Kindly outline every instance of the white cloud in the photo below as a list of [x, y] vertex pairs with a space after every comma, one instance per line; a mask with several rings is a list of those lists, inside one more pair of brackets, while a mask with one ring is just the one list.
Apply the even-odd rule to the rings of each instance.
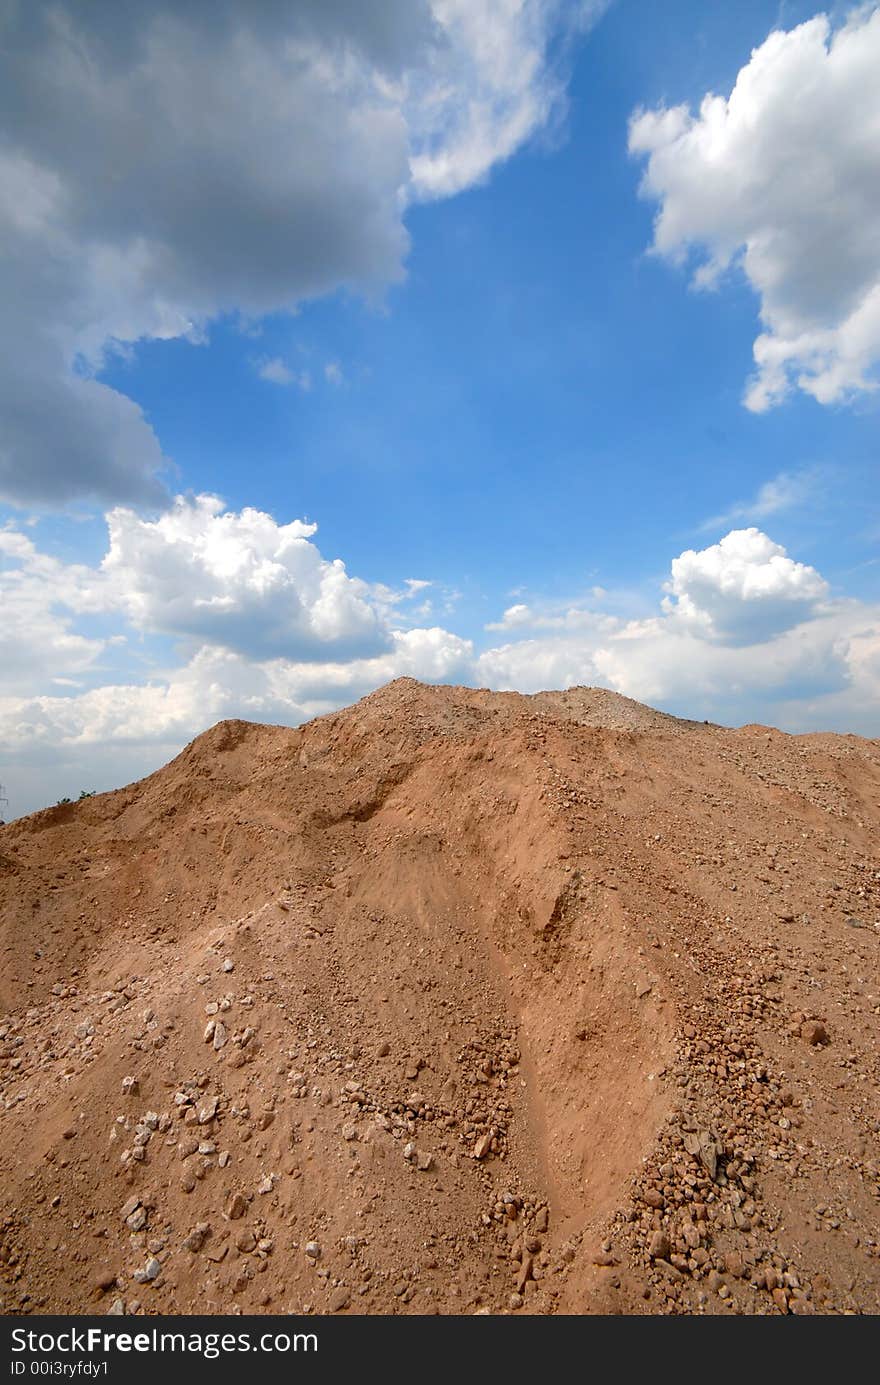
[[312, 378], [309, 370], [295, 371], [279, 357], [273, 357], [263, 359], [256, 363], [257, 374], [265, 381], [282, 386], [297, 385], [303, 392], [309, 392], [312, 387]]
[[330, 384], [337, 386], [341, 385], [344, 381], [344, 375], [341, 365], [336, 361], [330, 361], [325, 364], [324, 369], [324, 376], [326, 381]]
[[[550, 57], [554, 34], [602, 8], [540, 0], [389, 0], [374, 6], [343, 0], [301, 0], [292, 4], [156, 0], [148, 5], [81, 5], [69, 0], [33, 0], [4, 8], [0, 79], [3, 91], [4, 139], [0, 159], [4, 368], [0, 381], [0, 497], [16, 504], [64, 504], [76, 498], [159, 508], [166, 503], [160, 445], [137, 403], [95, 379], [108, 351], [145, 339], [204, 338], [206, 323], [221, 313], [237, 312], [248, 322], [346, 286], [373, 297], [401, 278], [408, 245], [404, 211], [418, 197], [449, 195], [484, 178], [558, 111], [564, 84]], [[286, 384], [284, 362], [269, 363], [267, 377]]]
[[[570, 605], [558, 608], [550, 604], [537, 608], [524, 603], [516, 603], [505, 610], [500, 621], [486, 624], [485, 629], [489, 631], [507, 631], [549, 629], [556, 630], [574, 630], [590, 627], [602, 628], [608, 623], [609, 617], [578, 605]], [[602, 600], [607, 594], [603, 588], [595, 586], [590, 591], [594, 600]]]
[[807, 505], [815, 502], [824, 488], [827, 472], [821, 468], [815, 467], [796, 472], [781, 472], [775, 477], [762, 484], [753, 500], [734, 503], [728, 510], [703, 522], [699, 528], [706, 530], [728, 527], [739, 520], [762, 520], [777, 514]]
[[528, 631], [527, 637], [484, 651], [477, 660], [477, 679], [491, 686], [529, 691], [596, 683], [687, 716], [746, 720], [761, 717], [821, 727], [843, 727], [877, 733], [876, 694], [880, 694], [880, 611], [852, 601], [831, 601], [824, 578], [814, 569], [789, 557], [783, 547], [755, 528], [730, 532], [718, 543], [700, 551], [688, 550], [673, 559], [660, 614], [633, 620], [575, 607], [562, 617], [543, 618], [524, 604], [511, 608], [497, 628]]
[[753, 345], [757, 370], [744, 398], [748, 408], [760, 412], [778, 403], [795, 387], [826, 405], [876, 388], [880, 344], [880, 109], [880, 7], [858, 6], [835, 33], [823, 14], [789, 31], [773, 31], [741, 70], [730, 97], [706, 94], [696, 116], [683, 106], [637, 113], [630, 123], [630, 150], [648, 158], [641, 191], [660, 203], [654, 231], [654, 250], [677, 261], [692, 253], [704, 256], [695, 276], [696, 286], [712, 287], [731, 266], [739, 264], [759, 297], [763, 330]]
[[101, 610], [100, 583], [93, 570], [83, 566], [66, 565], [38, 551], [31, 538], [15, 530], [0, 529], [0, 672], [0, 690], [6, 693], [24, 692], [49, 679], [56, 681], [93, 669], [106, 647], [106, 639], [87, 637], [73, 629], [74, 615]]
[[828, 593], [828, 586], [815, 569], [789, 558], [785, 549], [755, 527], [731, 531], [721, 541], [701, 551], [687, 550], [671, 562], [671, 578], [664, 586], [669, 595], [663, 600], [663, 609], [678, 622], [699, 628], [706, 636], [735, 643], [756, 644], [801, 622]]
[[0, 697], [0, 753], [13, 811], [17, 815], [86, 789], [110, 789], [150, 772], [178, 752], [187, 741], [222, 718], [237, 717], [255, 721], [293, 725], [352, 701], [397, 676], [407, 675], [429, 681], [466, 680], [473, 666], [473, 645], [440, 628], [392, 633], [389, 651], [380, 657], [321, 664], [297, 664], [288, 660], [258, 662], [241, 654], [205, 645], [181, 668], [171, 670], [147, 684], [111, 684], [69, 696]]
[[709, 639], [670, 616], [616, 623], [614, 627], [531, 637], [486, 651], [476, 661], [475, 682], [493, 687], [527, 692], [584, 685], [603, 686], [685, 717], [729, 722], [761, 721], [790, 730], [838, 730], [876, 736], [880, 727], [880, 607], [869, 607], [857, 602], [840, 602], [767, 640], [733, 646]]
[[611, 0], [450, 0], [432, 0], [431, 9], [446, 41], [429, 55], [425, 71], [415, 75], [410, 88], [411, 124], [415, 134], [415, 148], [411, 164], [414, 195], [420, 199], [448, 196], [484, 180], [495, 164], [506, 159], [565, 108], [565, 65], [548, 65], [549, 43], [585, 30], [602, 16]]
[[227, 511], [218, 498], [204, 495], [188, 501], [179, 496], [171, 509], [153, 521], [141, 519], [133, 510], [118, 508], [108, 513], [109, 549], [101, 569], [116, 605], [138, 629], [180, 637], [194, 644], [208, 642], [258, 658], [325, 659], [333, 654], [345, 659], [379, 652], [391, 645], [380, 592], [348, 574], [341, 560], [326, 561], [311, 540], [318, 526], [297, 520], [281, 525], [266, 513], [248, 507], [239, 513]]
[[[111, 511], [109, 552], [101, 566], [67, 565], [39, 551], [28, 534], [0, 529], [0, 588], [10, 633], [0, 664], [0, 778], [8, 785], [16, 814], [83, 788], [106, 788], [155, 768], [200, 731], [225, 716], [291, 724], [350, 702], [397, 676], [528, 691], [582, 684], [602, 685], [682, 715], [736, 722], [761, 720], [793, 729], [840, 729], [875, 735], [880, 731], [880, 608], [831, 597], [822, 576], [756, 529], [734, 531], [702, 551], [688, 550], [673, 559], [663, 601], [638, 620], [587, 607], [516, 603], [497, 624], [509, 638], [479, 654], [470, 640], [439, 626], [404, 628], [429, 583], [411, 578], [398, 590], [364, 583], [322, 556], [313, 541], [315, 526], [298, 521], [283, 525], [259, 511], [226, 512], [213, 497], [198, 497], [148, 523], [129, 511]], [[144, 677], [134, 660], [138, 636], [159, 632], [175, 636], [187, 647], [179, 662]], [[99, 663], [124, 635], [127, 663], [112, 682]], [[104, 624], [100, 639], [87, 635], [77, 624], [97, 616]]]

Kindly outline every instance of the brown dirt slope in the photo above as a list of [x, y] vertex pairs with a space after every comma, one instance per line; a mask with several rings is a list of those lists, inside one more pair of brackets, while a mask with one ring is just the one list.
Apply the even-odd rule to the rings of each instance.
[[876, 741], [681, 722], [599, 689], [521, 696], [397, 681], [347, 710], [294, 729], [222, 722], [141, 784], [23, 819], [0, 830], [0, 1189], [0, 1271], [4, 1312], [666, 1313], [877, 1312], [880, 1307], [880, 1100], [878, 1096], [880, 747]]

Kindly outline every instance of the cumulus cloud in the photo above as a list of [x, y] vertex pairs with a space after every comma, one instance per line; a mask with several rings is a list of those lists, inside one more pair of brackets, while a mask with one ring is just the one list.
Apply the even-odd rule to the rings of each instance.
[[350, 702], [402, 674], [434, 682], [465, 681], [473, 667], [472, 643], [438, 628], [392, 632], [389, 650], [382, 656], [338, 662], [298, 664], [289, 660], [256, 661], [236, 652], [204, 645], [183, 667], [160, 673], [148, 683], [110, 684], [65, 696], [0, 697], [0, 752], [16, 815], [87, 788], [104, 790], [149, 773], [177, 752], [191, 738], [226, 716], [291, 726]]
[[[720, 542], [699, 551], [687, 550], [673, 559], [659, 614], [635, 620], [578, 607], [549, 620], [522, 604], [509, 609], [499, 627], [523, 636], [484, 652], [477, 659], [477, 679], [491, 686], [533, 692], [543, 688], [597, 684], [690, 716], [756, 717], [761, 713], [794, 723], [796, 707], [809, 725], [835, 725], [822, 717], [849, 716], [852, 729], [877, 732], [877, 720], [871, 697], [880, 690], [880, 680], [873, 662], [880, 647], [880, 611], [855, 602], [831, 601], [827, 584], [816, 570], [789, 557], [785, 549], [756, 528], [729, 532]], [[803, 708], [810, 699], [812, 723]]]
[[336, 656], [347, 659], [377, 653], [389, 647], [390, 633], [382, 610], [383, 592], [348, 574], [341, 559], [325, 560], [312, 540], [318, 526], [297, 520], [279, 525], [271, 515], [251, 508], [231, 513], [217, 497], [203, 495], [191, 500], [178, 497], [172, 508], [154, 520], [144, 519], [130, 509], [118, 508], [108, 513], [109, 548], [100, 568], [115, 605], [139, 629], [175, 636], [194, 644], [211, 643], [260, 659], [283, 657], [300, 660]]
[[92, 671], [107, 645], [105, 638], [90, 638], [74, 630], [75, 614], [93, 613], [101, 609], [100, 582], [93, 570], [84, 566], [64, 564], [38, 551], [30, 536], [10, 529], [0, 529], [0, 608], [3, 614], [0, 628], [0, 692], [25, 692], [44, 682], [77, 684], [77, 676]]
[[[0, 596], [11, 615], [0, 664], [0, 766], [18, 813], [83, 787], [107, 788], [157, 767], [194, 735], [226, 715], [289, 724], [344, 705], [399, 675], [526, 691], [583, 684], [602, 685], [682, 715], [738, 722], [762, 719], [789, 729], [841, 729], [876, 735], [880, 729], [880, 608], [832, 596], [822, 576], [757, 529], [733, 531], [717, 544], [673, 558], [663, 600], [639, 620], [578, 605], [515, 604], [496, 625], [507, 639], [479, 653], [471, 640], [438, 625], [411, 625], [409, 615], [429, 584], [411, 578], [398, 589], [364, 583], [321, 555], [313, 540], [316, 526], [299, 521], [283, 525], [259, 511], [227, 512], [215, 497], [179, 501], [157, 520], [144, 520], [128, 509], [109, 513], [109, 550], [100, 566], [68, 565], [39, 551], [30, 535], [11, 528], [0, 530]], [[129, 651], [139, 636], [173, 635], [182, 647], [174, 664], [161, 641], [146, 679]], [[111, 644], [127, 638], [128, 661], [114, 679], [102, 667]], [[81, 626], [96, 617], [104, 623], [100, 638]]]
[[836, 729], [875, 737], [880, 729], [877, 710], [880, 700], [880, 607], [839, 601], [769, 639], [736, 645], [717, 642], [668, 615], [637, 621], [615, 621], [612, 628], [533, 635], [486, 651], [476, 660], [475, 681], [495, 688], [528, 692], [582, 685], [602, 686], [682, 716], [740, 724], [746, 721], [763, 721], [791, 731]]
[[735, 643], [758, 643], [803, 621], [828, 592], [827, 584], [815, 569], [789, 558], [785, 549], [755, 527], [731, 531], [720, 542], [700, 551], [687, 550], [673, 560], [662, 608], [678, 622], [699, 628], [706, 636]]
[[203, 338], [207, 322], [224, 311], [253, 319], [348, 285], [370, 296], [402, 277], [408, 242], [404, 213], [414, 198], [449, 195], [483, 178], [551, 118], [563, 95], [552, 40], [574, 15], [585, 24], [601, 5], [567, 6], [551, 0], [390, 0], [378, 6], [351, 0], [280, 0], [91, 5], [74, 0], [34, 0], [4, 6], [0, 18], [0, 100], [4, 137], [0, 158], [0, 228], [6, 369], [0, 378], [0, 498], [19, 504], [62, 504], [77, 498], [160, 508], [167, 502], [160, 445], [137, 403], [97, 380], [109, 350], [144, 339]]
[[[590, 627], [602, 628], [608, 621], [609, 617], [579, 605], [569, 605], [558, 608], [552, 605], [531, 606], [525, 603], [516, 603], [505, 610], [500, 621], [487, 623], [485, 627], [488, 631], [509, 631], [547, 629], [552, 630], [575, 630]], [[607, 595], [603, 587], [593, 586], [590, 595], [598, 602]]]
[[754, 343], [755, 374], [744, 397], [748, 407], [759, 413], [779, 403], [795, 387], [827, 405], [876, 388], [880, 345], [880, 242], [875, 231], [880, 220], [880, 7], [869, 5], [857, 7], [835, 33], [823, 14], [789, 31], [773, 31], [741, 70], [729, 98], [707, 93], [695, 115], [685, 105], [636, 113], [630, 124], [629, 150], [648, 159], [641, 191], [660, 204], [654, 228], [654, 250], [679, 262], [691, 254], [700, 260], [694, 279], [696, 286], [711, 287], [733, 266], [740, 266], [759, 297], [763, 330]]

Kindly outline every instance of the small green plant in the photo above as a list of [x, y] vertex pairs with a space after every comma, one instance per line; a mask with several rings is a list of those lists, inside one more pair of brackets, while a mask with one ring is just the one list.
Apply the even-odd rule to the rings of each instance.
[[[77, 802], [95, 796], [96, 791], [83, 789], [79, 793]], [[58, 800], [55, 806], [64, 806], [72, 803], [74, 801], [69, 797], [65, 796]]]

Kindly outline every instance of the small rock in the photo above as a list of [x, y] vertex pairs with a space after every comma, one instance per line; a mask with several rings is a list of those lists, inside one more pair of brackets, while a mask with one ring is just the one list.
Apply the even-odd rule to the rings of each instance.
[[222, 969], [225, 973], [231, 973], [234, 969], [234, 962], [228, 957], [223, 960]]
[[227, 1044], [228, 1034], [225, 1026], [221, 1021], [217, 1020], [214, 1025], [212, 1041], [212, 1046], [215, 1051], [219, 1051]]
[[304, 1248], [306, 1256], [313, 1260], [319, 1259], [321, 1255], [321, 1248], [318, 1242], [310, 1241], [306, 1243]]
[[227, 1217], [231, 1220], [236, 1220], [241, 1218], [245, 1213], [247, 1209], [247, 1202], [244, 1196], [240, 1193], [235, 1193], [229, 1199], [227, 1203], [226, 1212]]
[[108, 1292], [112, 1288], [116, 1287], [117, 1277], [115, 1272], [105, 1268], [97, 1273], [94, 1280], [94, 1286], [96, 1293], [101, 1294]]
[[123, 1095], [127, 1096], [136, 1094], [139, 1088], [139, 1082], [137, 1077], [133, 1076], [123, 1076], [121, 1087]]
[[350, 1290], [344, 1286], [338, 1286], [329, 1297], [328, 1306], [330, 1312], [335, 1313], [343, 1310], [349, 1305], [351, 1298]]
[[126, 1224], [132, 1232], [139, 1232], [146, 1226], [147, 1220], [147, 1213], [145, 1208], [139, 1205], [126, 1219]]
[[144, 1267], [134, 1272], [133, 1277], [136, 1282], [141, 1283], [146, 1283], [155, 1281], [159, 1276], [161, 1272], [161, 1265], [159, 1261], [155, 1256], [151, 1256], [147, 1261]]
[[427, 1172], [432, 1170], [434, 1166], [434, 1159], [432, 1154], [427, 1151], [419, 1151], [417, 1155], [417, 1169], [422, 1172]]
[[201, 1249], [210, 1232], [210, 1227], [208, 1223], [202, 1222], [196, 1225], [182, 1242], [183, 1248], [193, 1253], [198, 1253]]
[[342, 1126], [342, 1136], [345, 1141], [350, 1142], [354, 1142], [358, 1140], [358, 1131], [356, 1126], [352, 1123], [347, 1123]]
[[829, 1037], [823, 1022], [816, 1020], [805, 1021], [800, 1030], [801, 1038], [808, 1044], [812, 1046], [825, 1045], [829, 1043]]
[[237, 1235], [235, 1243], [237, 1249], [243, 1253], [250, 1253], [255, 1249], [256, 1243], [256, 1238], [250, 1229], [245, 1228]]
[[492, 1134], [488, 1132], [478, 1138], [473, 1148], [472, 1155], [474, 1159], [481, 1161], [485, 1159], [491, 1151]]
[[667, 1259], [670, 1253], [670, 1243], [668, 1235], [663, 1230], [657, 1230], [652, 1235], [648, 1245], [648, 1253], [651, 1259]]
[[123, 1220], [132, 1214], [140, 1205], [140, 1198], [136, 1195], [132, 1195], [123, 1205], [121, 1212]]

